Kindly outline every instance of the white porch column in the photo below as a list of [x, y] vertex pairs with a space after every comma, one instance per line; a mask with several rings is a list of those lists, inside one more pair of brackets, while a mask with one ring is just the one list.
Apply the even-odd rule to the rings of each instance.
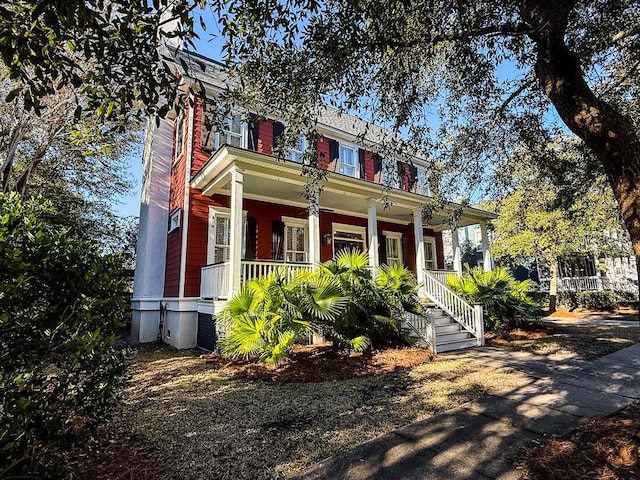
[[493, 260], [489, 248], [488, 236], [487, 231], [487, 225], [485, 221], [480, 223], [483, 260], [483, 269], [487, 272], [492, 271], [493, 267]]
[[231, 171], [231, 183], [230, 188], [231, 192], [230, 211], [230, 263], [229, 286], [229, 296], [232, 296], [240, 290], [243, 235], [242, 229], [243, 225], [243, 172], [240, 168], [234, 167]]
[[426, 266], [423, 225], [422, 218], [422, 208], [417, 208], [413, 210], [414, 236], [416, 259], [416, 279], [419, 285], [423, 285], [420, 288], [420, 293], [423, 294], [424, 286], [424, 270]]
[[379, 266], [379, 240], [377, 230], [378, 229], [377, 222], [377, 206], [375, 200], [370, 200], [368, 211], [368, 241], [369, 247], [368, 251], [369, 255], [369, 265], [375, 271]]
[[451, 231], [452, 236], [453, 258], [453, 265], [454, 271], [461, 275], [462, 273], [462, 254], [460, 246], [459, 237], [457, 228], [453, 228]]
[[308, 219], [309, 225], [309, 255], [308, 260], [312, 265], [316, 265], [320, 263], [320, 235], [319, 212], [319, 193], [316, 189], [309, 200], [309, 215]]

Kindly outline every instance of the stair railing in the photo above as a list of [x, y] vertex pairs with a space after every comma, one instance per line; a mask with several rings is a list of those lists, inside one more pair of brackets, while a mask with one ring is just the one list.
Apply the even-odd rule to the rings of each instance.
[[415, 314], [411, 312], [405, 311], [405, 322], [408, 327], [412, 331], [425, 343], [427, 347], [435, 353], [437, 353], [437, 349], [435, 333], [435, 325], [431, 316], [427, 311], [427, 315], [423, 315]]
[[454, 320], [460, 324], [476, 338], [476, 345], [480, 346], [485, 344], [484, 343], [483, 309], [481, 304], [470, 304], [463, 298], [429, 271], [424, 269], [424, 288], [427, 297]]

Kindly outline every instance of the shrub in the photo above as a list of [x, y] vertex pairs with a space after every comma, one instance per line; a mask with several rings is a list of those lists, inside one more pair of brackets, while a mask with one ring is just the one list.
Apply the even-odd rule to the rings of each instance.
[[0, 194], [0, 409], [0, 477], [27, 476], [42, 478], [60, 475], [53, 470], [51, 450], [87, 440], [98, 424], [107, 417], [124, 370], [122, 354], [114, 351], [110, 345], [116, 330], [122, 322], [126, 308], [122, 299], [123, 286], [120, 274], [121, 258], [115, 255], [100, 255], [92, 243], [77, 238], [48, 221], [55, 213], [49, 203], [41, 199], [35, 199], [23, 204], [16, 194]]
[[624, 304], [629, 305], [638, 302], [638, 291], [633, 292], [617, 290], [613, 292], [617, 303], [620, 304]]
[[396, 265], [392, 266], [382, 265], [374, 281], [370, 268], [367, 252], [343, 250], [336, 255], [334, 259], [323, 264], [319, 272], [320, 276], [340, 285], [342, 295], [349, 300], [343, 313], [335, 319], [323, 324], [323, 330], [334, 342], [335, 346], [340, 349], [363, 351], [398, 339], [401, 320], [405, 310], [417, 312], [421, 311], [417, 294], [417, 286], [413, 275], [406, 267]]
[[557, 302], [559, 306], [573, 310], [579, 307], [577, 292], [571, 291], [562, 291], [557, 293]]
[[484, 307], [484, 320], [486, 330], [497, 331], [514, 328], [520, 325], [522, 319], [535, 314], [539, 309], [539, 304], [533, 301], [529, 295], [535, 288], [535, 283], [529, 280], [517, 281], [502, 268], [497, 268], [490, 272], [486, 272], [480, 268], [474, 268], [462, 276], [448, 275], [447, 280], [450, 286], [468, 300], [475, 303], [482, 303]]
[[301, 337], [315, 332], [324, 334], [332, 341], [337, 349], [364, 351], [398, 337], [401, 316], [405, 309], [418, 312], [420, 308], [417, 297], [417, 287], [411, 273], [403, 266], [382, 266], [375, 281], [368, 266], [368, 254], [355, 251], [342, 251], [334, 259], [321, 265], [317, 272], [301, 272], [288, 282], [283, 271], [276, 271], [264, 277], [250, 281], [243, 288], [231, 301], [223, 313], [223, 321], [228, 323], [227, 335], [221, 340], [223, 354], [235, 358], [258, 357], [260, 361], [276, 363], [287, 357], [294, 342]]
[[618, 305], [613, 292], [609, 291], [582, 291], [577, 293], [577, 303], [582, 308], [594, 310], [614, 310]]

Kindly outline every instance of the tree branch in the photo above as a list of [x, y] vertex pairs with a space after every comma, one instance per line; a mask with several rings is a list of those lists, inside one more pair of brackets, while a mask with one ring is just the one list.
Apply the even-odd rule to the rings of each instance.
[[521, 85], [508, 96], [496, 110], [493, 116], [492, 123], [496, 123], [498, 120], [504, 113], [509, 104], [521, 94], [528, 88], [532, 86], [535, 82], [535, 78], [528, 78], [523, 81]]
[[611, 38], [611, 42], [609, 43], [613, 44], [617, 43], [622, 40], [627, 38], [633, 36], [640, 34], [640, 25], [637, 25], [629, 29], [625, 30], [619, 32]]

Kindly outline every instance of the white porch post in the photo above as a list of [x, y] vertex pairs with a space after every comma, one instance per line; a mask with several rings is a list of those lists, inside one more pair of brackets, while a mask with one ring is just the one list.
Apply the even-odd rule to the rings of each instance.
[[375, 272], [379, 265], [379, 242], [377, 230], [377, 208], [375, 200], [370, 200], [368, 211], [368, 241], [369, 247], [368, 251], [369, 255], [369, 265]]
[[421, 285], [419, 292], [424, 296], [424, 270], [426, 265], [424, 239], [424, 235], [422, 217], [422, 208], [417, 208], [413, 210], [414, 236], [416, 256], [416, 279], [419, 285]]
[[493, 260], [489, 248], [488, 236], [487, 231], [487, 225], [485, 221], [480, 223], [481, 232], [481, 236], [483, 259], [483, 269], [487, 272], [492, 271], [493, 267]]
[[309, 200], [309, 215], [308, 219], [309, 223], [309, 256], [308, 260], [313, 266], [320, 264], [320, 235], [319, 212], [319, 193], [316, 189]]
[[229, 298], [240, 290], [243, 234], [242, 230], [243, 224], [243, 172], [240, 168], [234, 167], [231, 171], [231, 183], [230, 187], [231, 193], [230, 216], [230, 264], [229, 287]]
[[451, 230], [452, 237], [453, 257], [453, 265], [454, 271], [460, 275], [462, 274], [462, 254], [460, 246], [458, 230], [456, 227]]

